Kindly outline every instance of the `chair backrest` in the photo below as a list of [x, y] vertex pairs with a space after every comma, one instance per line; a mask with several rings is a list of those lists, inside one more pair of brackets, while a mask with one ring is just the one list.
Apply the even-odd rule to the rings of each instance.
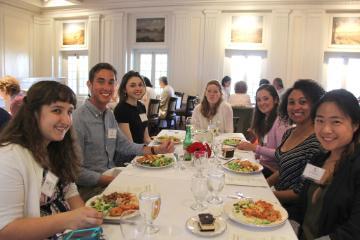
[[182, 103], [184, 94], [183, 92], [179, 92], [175, 91], [175, 98], [176, 96], [178, 100], [177, 101], [176, 105], [176, 109], [180, 109], [182, 107]]
[[176, 106], [178, 98], [176, 97], [170, 97], [168, 104], [167, 112], [166, 116], [168, 117], [176, 115], [175, 113], [176, 109]]
[[250, 128], [251, 125], [254, 108], [242, 107], [232, 107], [233, 111], [233, 118], [234, 128], [234, 132], [244, 133], [245, 134], [248, 128]]
[[187, 98], [186, 107], [185, 112], [186, 116], [191, 116], [196, 104], [197, 98], [196, 96], [190, 96], [190, 94]]
[[157, 118], [159, 115], [160, 100], [158, 99], [150, 99], [148, 110], [148, 115], [147, 113], [148, 119], [150, 119]]

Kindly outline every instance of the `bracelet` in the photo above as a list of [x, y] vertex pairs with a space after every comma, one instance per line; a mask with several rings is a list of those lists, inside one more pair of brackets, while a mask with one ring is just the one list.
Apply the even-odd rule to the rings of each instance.
[[156, 155], [155, 148], [153, 145], [151, 148], [151, 153], [154, 155]]

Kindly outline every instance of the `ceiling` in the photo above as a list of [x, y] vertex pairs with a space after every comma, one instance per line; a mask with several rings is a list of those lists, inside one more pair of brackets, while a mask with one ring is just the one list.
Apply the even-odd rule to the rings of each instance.
[[243, 5], [273, 5], [271, 4], [284, 5], [292, 4], [301, 5], [316, 5], [359, 4], [360, 0], [0, 0], [0, 3], [4, 3], [8, 5], [20, 6], [29, 10], [39, 11], [42, 12], [50, 10], [73, 9], [106, 9], [140, 7], [151, 7], [166, 6], [170, 7], [193, 6], [200, 6], [204, 5], [208, 6], [225, 5], [229, 4], [230, 5], [236, 4]]

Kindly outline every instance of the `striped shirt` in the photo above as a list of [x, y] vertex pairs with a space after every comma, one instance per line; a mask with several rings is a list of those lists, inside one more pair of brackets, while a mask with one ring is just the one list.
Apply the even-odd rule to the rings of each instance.
[[302, 178], [302, 174], [306, 165], [313, 157], [315, 155], [323, 151], [314, 133], [307, 138], [301, 143], [292, 149], [286, 152], [283, 152], [280, 150], [285, 141], [287, 140], [294, 128], [286, 130], [281, 145], [276, 149], [275, 153], [275, 157], [278, 161], [280, 166], [279, 171], [279, 181], [276, 183], [275, 188], [277, 190], [287, 190], [291, 189], [298, 194], [303, 189], [304, 185], [304, 178]]

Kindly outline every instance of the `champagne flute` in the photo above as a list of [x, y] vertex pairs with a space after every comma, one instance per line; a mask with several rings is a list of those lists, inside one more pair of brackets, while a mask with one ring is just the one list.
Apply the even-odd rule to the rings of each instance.
[[222, 190], [224, 188], [225, 182], [225, 172], [219, 169], [211, 169], [208, 173], [207, 182], [208, 190], [212, 193], [209, 199], [208, 200], [209, 203], [216, 204], [221, 204], [223, 201], [219, 194]]
[[146, 224], [145, 229], [145, 233], [149, 235], [149, 234], [153, 234], [159, 231], [159, 227], [153, 224], [153, 220], [155, 220], [159, 214], [161, 202], [161, 198], [159, 193], [151, 191], [145, 191], [140, 193], [139, 198], [140, 208], [140, 212], [145, 221]]
[[191, 190], [195, 199], [195, 203], [190, 207], [194, 210], [203, 210], [207, 207], [203, 203], [206, 197], [208, 191], [207, 184], [207, 180], [205, 176], [201, 175], [194, 175], [191, 180]]

